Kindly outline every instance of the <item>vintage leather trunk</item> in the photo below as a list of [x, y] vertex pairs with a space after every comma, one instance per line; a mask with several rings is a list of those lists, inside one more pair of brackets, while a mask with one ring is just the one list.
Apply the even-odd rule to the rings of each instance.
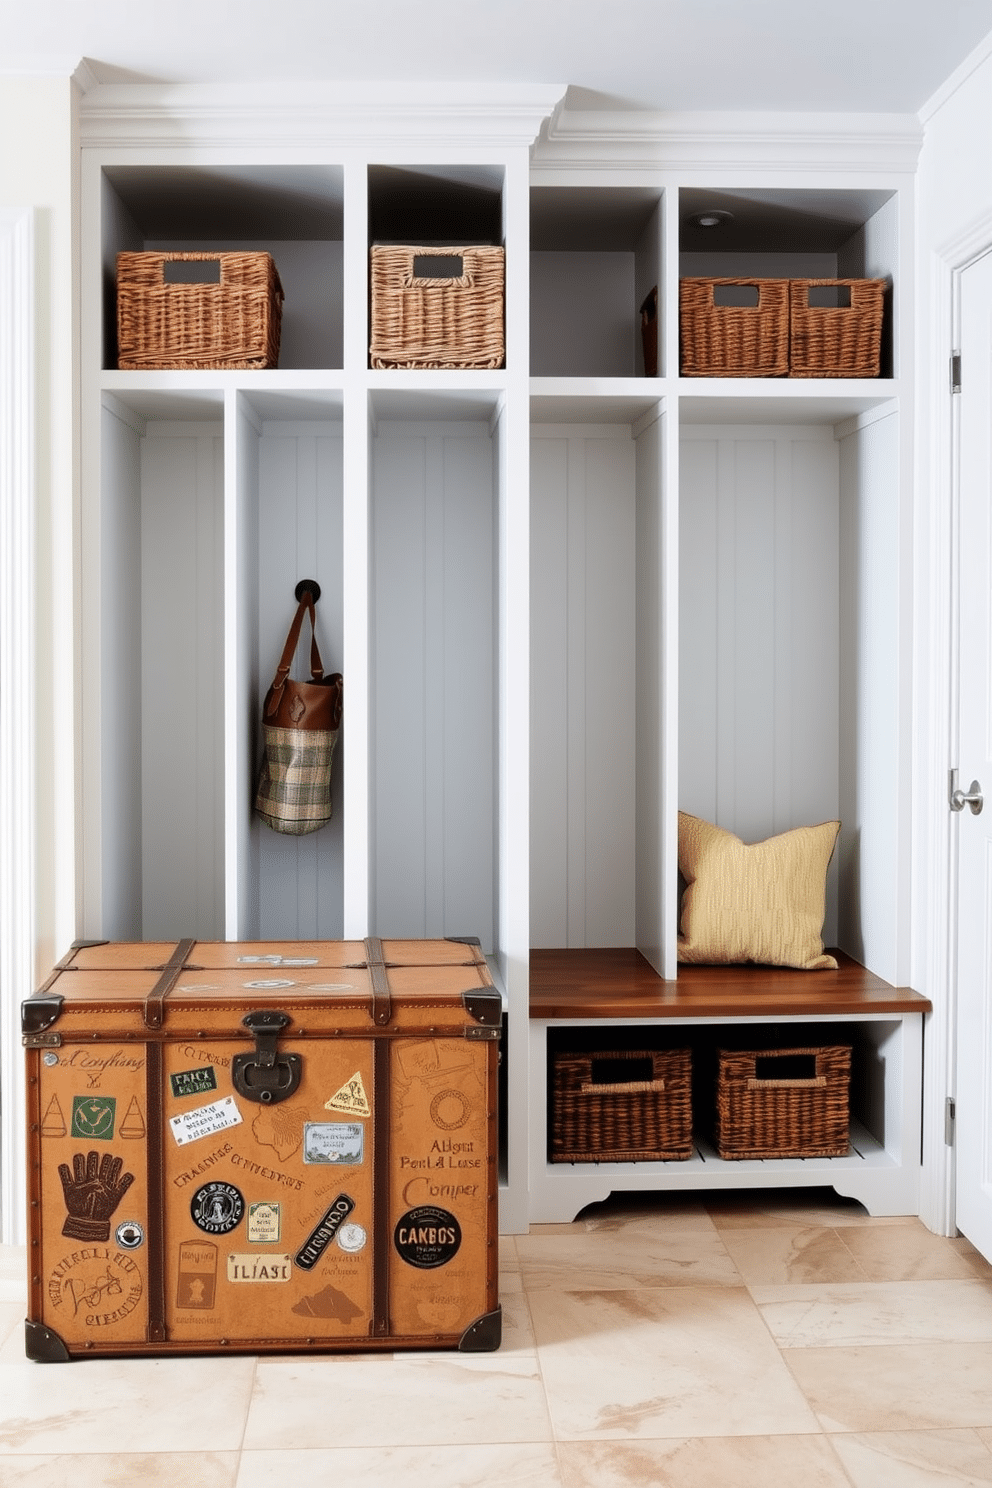
[[366, 941], [304, 943], [77, 944], [22, 1010], [27, 1069], [30, 1194], [28, 1356], [39, 1361], [130, 1354], [498, 1347], [496, 1089], [502, 1004], [476, 942]]

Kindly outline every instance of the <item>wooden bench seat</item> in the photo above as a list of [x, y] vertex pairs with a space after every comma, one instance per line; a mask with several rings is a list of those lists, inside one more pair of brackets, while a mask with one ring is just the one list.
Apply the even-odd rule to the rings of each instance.
[[532, 949], [530, 960], [530, 1017], [537, 1019], [596, 1019], [711, 1018], [717, 1020], [745, 1015], [766, 1018], [802, 1015], [825, 1016], [892, 1013], [928, 1013], [932, 1002], [911, 988], [895, 988], [840, 951], [832, 951], [839, 963], [837, 970], [806, 971], [750, 965], [718, 966], [679, 966], [677, 981], [664, 981], [636, 949]]

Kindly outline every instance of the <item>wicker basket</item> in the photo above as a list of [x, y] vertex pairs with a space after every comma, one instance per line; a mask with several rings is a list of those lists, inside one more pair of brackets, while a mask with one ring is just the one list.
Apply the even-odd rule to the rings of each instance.
[[[850, 1045], [795, 1049], [773, 1049], [761, 1051], [718, 1051], [717, 1102], [717, 1149], [721, 1159], [834, 1157], [846, 1154], [849, 1146], [849, 1093], [851, 1054]], [[809, 1072], [795, 1073], [797, 1061], [809, 1066]]]
[[[808, 378], [842, 377], [867, 378], [879, 376], [881, 332], [886, 281], [879, 279], [795, 279], [790, 282], [790, 376]], [[820, 286], [849, 289], [850, 303], [846, 306], [817, 307], [809, 305], [809, 289]]]
[[[680, 281], [680, 315], [681, 375], [688, 377], [775, 377], [789, 374], [789, 281], [784, 279], [728, 278], [685, 278]], [[717, 286], [756, 288], [759, 302], [754, 307], [716, 304], [714, 291]]]
[[488, 246], [428, 248], [396, 245], [374, 245], [371, 250], [371, 331], [370, 364], [374, 368], [499, 368], [504, 362], [504, 249]]
[[[144, 252], [121, 252], [117, 258], [118, 367], [125, 370], [161, 368], [198, 369], [246, 369], [275, 367], [278, 361], [283, 290], [271, 255], [260, 252]], [[195, 269], [184, 271], [183, 281], [171, 282], [169, 264], [192, 264], [205, 263], [202, 282], [186, 282]]]
[[639, 1050], [602, 1053], [554, 1051], [550, 1147], [551, 1162], [612, 1162], [686, 1160], [692, 1153], [691, 1056], [688, 1049], [644, 1052]]

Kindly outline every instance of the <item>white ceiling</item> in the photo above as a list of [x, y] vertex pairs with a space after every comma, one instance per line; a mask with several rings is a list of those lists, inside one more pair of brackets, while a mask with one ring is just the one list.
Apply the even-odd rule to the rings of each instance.
[[0, 72], [70, 70], [84, 57], [99, 81], [197, 82], [251, 80], [540, 82], [570, 85], [569, 105], [580, 108], [896, 111], [915, 113], [992, 29], [992, 0], [834, 0], [829, 6], [806, 0], [419, 0], [177, 0], [0, 0]]

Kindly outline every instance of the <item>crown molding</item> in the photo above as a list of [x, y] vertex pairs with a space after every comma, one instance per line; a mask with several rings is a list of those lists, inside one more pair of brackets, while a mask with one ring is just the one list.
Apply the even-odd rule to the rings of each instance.
[[72, 79], [81, 94], [86, 95], [99, 85], [99, 79], [88, 59], [83, 58], [71, 72]]
[[263, 145], [322, 145], [332, 140], [348, 145], [393, 143], [403, 146], [455, 141], [467, 149], [529, 147], [565, 93], [565, 85], [507, 85], [485, 90], [465, 83], [402, 85], [392, 83], [342, 84], [329, 82], [294, 86], [275, 84], [247, 89], [240, 85], [158, 84], [96, 84], [88, 89], [80, 100], [80, 140], [88, 147], [149, 147]]
[[731, 168], [874, 174], [882, 171], [913, 172], [924, 137], [919, 118], [908, 114], [825, 114], [709, 112], [673, 113], [574, 111], [562, 106], [549, 119], [533, 152], [532, 172], [553, 171], [560, 168], [598, 170], [671, 168], [696, 171]]

